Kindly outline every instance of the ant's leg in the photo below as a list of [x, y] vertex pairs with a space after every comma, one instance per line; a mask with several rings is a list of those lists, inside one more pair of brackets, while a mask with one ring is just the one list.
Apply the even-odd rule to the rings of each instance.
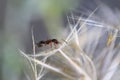
[[50, 43], [50, 47], [52, 48], [52, 43]]
[[56, 43], [54, 43], [55, 49], [57, 48]]

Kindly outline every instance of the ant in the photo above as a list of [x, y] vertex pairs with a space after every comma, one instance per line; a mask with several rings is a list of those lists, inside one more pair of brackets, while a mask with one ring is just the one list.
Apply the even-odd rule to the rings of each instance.
[[52, 48], [52, 44], [53, 42], [56, 48], [56, 44], [57, 44], [61, 43], [56, 39], [48, 39], [50, 40], [43, 41], [43, 40], [38, 42], [37, 44], [36, 42], [37, 47], [42, 47], [44, 44], [45, 46], [50, 44]]

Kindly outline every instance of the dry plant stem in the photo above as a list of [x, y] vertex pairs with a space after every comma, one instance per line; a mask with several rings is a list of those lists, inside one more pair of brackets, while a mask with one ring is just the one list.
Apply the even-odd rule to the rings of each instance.
[[[35, 44], [33, 32], [33, 28], [32, 26], [31, 33], [32, 31], [32, 36], [33, 48], [33, 53], [34, 55], [35, 56]], [[34, 63], [34, 74], [35, 80], [37, 80], [37, 72], [36, 63]], [[36, 58], [34, 57], [34, 59]]]
[[95, 40], [94, 44], [94, 48], [92, 48], [91, 53], [91, 59], [93, 59], [94, 52], [96, 48], [96, 47], [99, 43], [99, 41], [100, 37], [104, 35], [105, 32], [101, 32], [101, 30], [98, 34], [98, 35]]
[[27, 59], [32, 61], [35, 62], [35, 63], [45, 67], [46, 68], [54, 71], [55, 72], [56, 72], [70, 79], [73, 79], [74, 80], [74, 78], [64, 73], [60, 70], [56, 68], [42, 62], [36, 59], [34, 59], [30, 57], [20, 50], [19, 50], [23, 56], [27, 58]]
[[[94, 71], [93, 76], [92, 80], [93, 78], [93, 80], [97, 80], [96, 69], [93, 62], [92, 61], [82, 50], [80, 47], [79, 41], [77, 33], [77, 29], [74, 33], [76, 35], [72, 35], [75, 36], [76, 44], [78, 44], [78, 46], [80, 50], [82, 53], [80, 53], [81, 55], [85, 60], [85, 62], [87, 58], [87, 62], [89, 62], [90, 63], [92, 68], [93, 68], [93, 73]], [[84, 53], [84, 54], [83, 55], [83, 53]]]
[[81, 74], [85, 76], [85, 80], [93, 80], [82, 70], [84, 69], [82, 69], [75, 63], [66, 55], [65, 54], [60, 48], [59, 51], [63, 56], [64, 58], [65, 56], [65, 60], [66, 58], [69, 62], [76, 70], [77, 71]]
[[92, 18], [92, 15], [96, 12], [98, 8], [96, 8], [88, 17], [81, 26], [78, 30], [78, 34], [79, 32], [83, 27], [89, 19], [91, 16]]
[[[118, 30], [115, 30], [115, 34], [114, 33], [113, 39], [111, 43], [110, 48], [109, 48], [109, 54], [107, 55], [107, 58], [105, 59], [106, 60], [106, 63], [105, 63], [106, 65], [104, 65], [102, 71], [106, 75], [103, 79], [103, 80], [110, 80], [116, 69], [117, 69], [117, 66], [120, 63], [120, 60], [119, 59], [120, 59], [119, 53], [118, 56], [114, 60], [112, 60], [112, 56], [114, 55], [113, 54], [112, 51], [114, 47], [115, 41], [116, 40], [116, 37], [118, 33]], [[116, 69], [111, 71], [111, 69], [114, 63], [114, 67], [113, 68], [115, 68], [116, 67]], [[112, 72], [105, 73], [104, 70], [107, 70]], [[111, 61], [113, 62], [111, 63]], [[105, 77], [108, 76], [108, 77]], [[119, 60], [117, 61], [117, 60]], [[115, 62], [116, 61], [116, 62]], [[118, 61], [119, 61], [119, 62]], [[110, 67], [109, 66], [110, 66]]]
[[[38, 75], [38, 77], [37, 80], [40, 80], [40, 78], [42, 78], [41, 76], [45, 76], [43, 75], [44, 73], [43, 71], [44, 71], [44, 66], [41, 66], [41, 69]], [[43, 59], [43, 63], [45, 63], [48, 57], [48, 56], [47, 56]], [[43, 73], [43, 74], [42, 73]]]
[[29, 55], [27, 56], [34, 57], [39, 57], [43, 56], [44, 57], [49, 55], [50, 56], [54, 54], [58, 51], [58, 49], [54, 49], [54, 50], [51, 51], [51, 50], [47, 52], [46, 51], [41, 53], [38, 53], [34, 55]]
[[112, 52], [114, 47], [115, 41], [118, 31], [119, 30], [115, 30], [115, 35], [114, 33], [113, 39], [110, 46], [109, 51], [109, 55], [108, 53], [105, 59], [106, 64], [105, 62], [104, 64], [106, 65], [103, 65], [103, 68], [102, 70], [103, 74], [105, 70], [106, 72], [106, 68], [107, 70], [109, 65], [110, 65], [112, 59], [113, 53]]
[[102, 80], [111, 80], [111, 79], [115, 72], [119, 67], [120, 61], [120, 52], [117, 56], [112, 62], [110, 66], [107, 71], [107, 72], [104, 76]]
[[73, 34], [75, 29], [76, 29], [79, 24], [81, 18], [79, 18], [76, 24], [71, 32], [68, 36], [65, 41], [68, 42], [68, 41]]
[[[82, 18], [79, 18], [76, 24], [73, 29], [69, 35], [66, 39], [65, 41], [69, 42], [72, 38], [73, 37], [75, 37], [71, 35], [73, 34], [75, 29], [77, 29], [77, 25], [78, 26], [81, 19]], [[83, 28], [87, 21], [87, 19], [88, 21], [91, 16], [92, 18], [92, 15], [96, 12], [98, 8], [96, 8], [88, 17], [85, 21], [80, 27], [77, 31], [78, 35], [79, 33], [79, 31]], [[71, 38], [70, 39], [70, 37], [71, 37]]]
[[[78, 26], [81, 19], [81, 17], [80, 17], [77, 22], [73, 29], [69, 35], [66, 39], [65, 41], [69, 42], [68, 41], [68, 40], [71, 41], [68, 39], [73, 39], [71, 38], [70, 38], [74, 32], [74, 31], [77, 27]], [[79, 32], [86, 23], [88, 19], [89, 20], [90, 17], [95, 13], [98, 8], [96, 8], [88, 17], [78, 30], [77, 32], [79, 33]]]
[[72, 26], [69, 20], [68, 16], [67, 15], [67, 19], [69, 27], [71, 28]]
[[[95, 21], [88, 19], [81, 18], [80, 20], [84, 22], [86, 22], [87, 25], [95, 26], [98, 27], [102, 27], [100, 28], [106, 27], [102, 25], [106, 25], [105, 24]], [[76, 20], [78, 20], [80, 18], [76, 18], [68, 17]]]
[[19, 50], [22, 55], [26, 58], [27, 58], [30, 63], [30, 65], [32, 69], [33, 73], [35, 72], [33, 63], [31, 61], [28, 55], [26, 55], [23, 51]]
[[75, 35], [75, 41], [78, 47], [81, 49], [80, 46], [79, 39], [76, 28], [75, 31], [73, 35], [74, 37]]
[[46, 68], [54, 71], [55, 72], [59, 73], [64, 76], [70, 79], [74, 79], [74, 78], [66, 74], [60, 70], [51, 66], [44, 63], [36, 59], [33, 59], [31, 58], [32, 61], [35, 62], [40, 65], [45, 67]]
[[24, 72], [25, 76], [26, 76], [27, 80], [31, 80], [31, 78], [29, 76], [26, 72]]
[[74, 17], [73, 13], [71, 12], [70, 11], [71, 14], [73, 25], [75, 24]]
[[44, 73], [40, 75], [37, 77], [37, 80], [39, 80], [46, 74]]
[[96, 69], [93, 62], [87, 55], [83, 54], [91, 65], [93, 69], [93, 80], [97, 80], [97, 76]]
[[[79, 18], [78, 21], [74, 27], [69, 36], [69, 35], [66, 40], [68, 42], [72, 39], [72, 37], [75, 37], [75, 36], [72, 36], [73, 33], [74, 33], [74, 30], [76, 30], [77, 26], [78, 26], [80, 20], [82, 20]], [[86, 24], [87, 20], [89, 20], [90, 17], [95, 13], [96, 10], [99, 8], [96, 8], [88, 17], [82, 25], [81, 26], [77, 31], [78, 34], [79, 32], [83, 27]], [[90, 62], [92, 64], [93, 69], [95, 71], [94, 76], [93, 76], [94, 80], [97, 80], [97, 77], [96, 77], [96, 70], [93, 63], [93, 64], [91, 59], [88, 59], [88, 56], [87, 58]], [[64, 53], [63, 54], [64, 55]], [[70, 37], [71, 37], [71, 38]], [[69, 57], [68, 57], [69, 58]]]

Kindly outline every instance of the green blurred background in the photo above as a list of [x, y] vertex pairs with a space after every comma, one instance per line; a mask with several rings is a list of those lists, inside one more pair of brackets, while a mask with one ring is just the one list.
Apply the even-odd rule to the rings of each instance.
[[[61, 31], [63, 31], [67, 23], [66, 14], [70, 12], [71, 9], [75, 9], [79, 11], [83, 6], [87, 6], [86, 8], [89, 9], [89, 8], [94, 10], [96, 5], [93, 6], [94, 3], [93, 2], [98, 0], [0, 0], [0, 80], [26, 80], [24, 71], [26, 66], [26, 65], [19, 52], [18, 49], [20, 49], [25, 52], [29, 54], [32, 53], [32, 49], [31, 30], [32, 25], [34, 28], [35, 41], [38, 42], [38, 41], [47, 39], [51, 37], [52, 38], [61, 38]], [[105, 2], [109, 2], [108, 4], [112, 4], [108, 1], [112, 1], [111, 2], [114, 0], [105, 0]], [[91, 7], [88, 6], [89, 4]], [[82, 7], [80, 7], [81, 4]], [[118, 3], [120, 2], [115, 2]]]

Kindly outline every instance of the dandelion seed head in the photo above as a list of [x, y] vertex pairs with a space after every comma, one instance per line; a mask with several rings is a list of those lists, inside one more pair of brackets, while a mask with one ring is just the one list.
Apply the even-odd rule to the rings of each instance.
[[[112, 20], [112, 18], [114, 19], [118, 18], [114, 16], [114, 13], [109, 11], [112, 11], [108, 8], [103, 7], [103, 15], [101, 14], [101, 16], [105, 16], [106, 18], [106, 22], [102, 22], [103, 18], [99, 18], [99, 16], [98, 15], [99, 21], [95, 20], [94, 20], [90, 17], [94, 17], [94, 13], [97, 9], [92, 12], [88, 17], [88, 18], [81, 17], [77, 18], [72, 15], [73, 22], [75, 18], [77, 21], [73, 24], [69, 22], [70, 28], [71, 31], [66, 30], [63, 37], [65, 37], [63, 42], [56, 48], [52, 49], [48, 49], [44, 51], [37, 53], [35, 53], [35, 49], [33, 47], [33, 55], [28, 55], [20, 50], [21, 54], [29, 61], [33, 70], [34, 74], [36, 74], [36, 79], [42, 80], [42, 78], [49, 74], [59, 75], [61, 79], [66, 80], [111, 80], [111, 79], [116, 76], [114, 75], [119, 68], [120, 61], [120, 57], [119, 49], [115, 48], [116, 40], [116, 39], [118, 35], [119, 29], [118, 27], [114, 27], [113, 24], [118, 25], [119, 21], [119, 19], [115, 20], [117, 21]], [[106, 15], [104, 11], [108, 11], [109, 12], [108, 15]], [[111, 17], [106, 17], [109, 15], [111, 15]], [[39, 68], [39, 69], [36, 68], [40, 67]], [[108, 23], [107, 21], [108, 19]]]

